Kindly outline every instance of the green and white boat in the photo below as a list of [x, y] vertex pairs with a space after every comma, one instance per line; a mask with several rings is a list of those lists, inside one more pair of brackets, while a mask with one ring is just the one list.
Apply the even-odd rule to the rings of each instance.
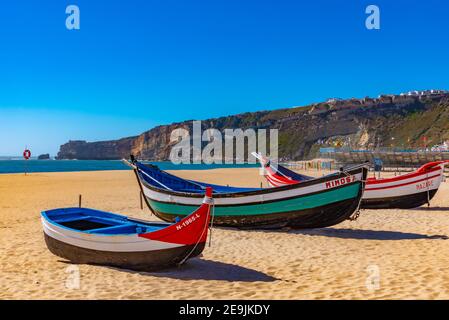
[[301, 228], [317, 228], [335, 225], [358, 214], [363, 193], [368, 169], [367, 165], [358, 165], [324, 177], [306, 181], [293, 185], [275, 188], [242, 188], [221, 186], [190, 180], [186, 180], [161, 170], [157, 166], [145, 164], [133, 159], [128, 164], [134, 169], [136, 177], [147, 204], [151, 211], [158, 217], [165, 221], [174, 222], [178, 217], [183, 218], [201, 204], [205, 188], [213, 187], [214, 211], [213, 221], [214, 225], [230, 227], [247, 228], [280, 228], [284, 227]]

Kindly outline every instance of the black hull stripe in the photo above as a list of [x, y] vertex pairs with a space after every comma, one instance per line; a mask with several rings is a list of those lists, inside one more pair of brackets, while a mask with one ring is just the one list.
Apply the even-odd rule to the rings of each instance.
[[363, 199], [361, 207], [365, 209], [409, 209], [418, 207], [428, 203], [428, 199], [429, 201], [433, 198], [437, 191], [437, 189], [429, 190], [429, 195], [427, 191], [410, 195], [401, 196], [384, 198], [367, 199]]

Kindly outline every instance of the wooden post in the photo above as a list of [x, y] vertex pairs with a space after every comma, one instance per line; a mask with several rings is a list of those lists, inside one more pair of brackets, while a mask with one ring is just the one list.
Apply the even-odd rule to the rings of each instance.
[[82, 204], [82, 196], [80, 193], [79, 198], [79, 208], [81, 208]]
[[142, 192], [141, 190], [139, 194], [140, 196], [140, 207], [142, 211], [143, 209], [143, 197]]

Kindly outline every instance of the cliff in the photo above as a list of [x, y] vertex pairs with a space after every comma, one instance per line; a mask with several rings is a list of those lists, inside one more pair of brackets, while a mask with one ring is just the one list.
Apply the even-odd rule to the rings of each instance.
[[77, 140], [78, 141], [69, 141], [68, 143], [61, 145], [56, 160], [66, 159], [91, 160], [114, 160], [123, 158], [126, 154], [126, 158], [129, 155], [130, 151], [134, 144], [134, 142], [137, 137], [130, 137], [118, 140], [94, 142], [89, 142]]
[[[314, 157], [319, 147], [332, 146], [345, 146], [355, 148], [371, 148], [376, 146], [399, 147], [411, 147], [422, 146], [425, 136], [429, 145], [436, 144], [449, 139], [449, 93], [426, 95], [381, 96], [376, 99], [369, 98], [344, 100], [334, 99], [303, 107], [240, 114], [202, 121], [202, 129], [215, 128], [219, 130], [242, 128], [240, 129], [254, 128], [279, 129], [279, 157], [285, 159], [300, 159]], [[129, 137], [118, 140], [97, 142], [71, 141], [61, 146], [57, 159], [116, 159], [127, 158], [131, 152], [140, 158], [159, 161], [168, 160], [171, 148], [170, 135], [175, 128], [184, 128], [191, 131], [192, 120], [168, 125], [158, 126], [135, 137]]]

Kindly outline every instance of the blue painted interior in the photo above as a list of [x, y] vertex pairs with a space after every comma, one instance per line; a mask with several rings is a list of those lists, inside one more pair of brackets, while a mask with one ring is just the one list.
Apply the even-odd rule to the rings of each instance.
[[[56, 209], [42, 212], [42, 217], [51, 223], [63, 228], [89, 234], [104, 235], [122, 235], [139, 234], [153, 232], [165, 228], [171, 224], [152, 222], [147, 222], [126, 217], [126, 216], [116, 214], [87, 208], [64, 208], [62, 209]], [[83, 227], [76, 227], [76, 225], [81, 226]]]
[[190, 180], [186, 180], [168, 173], [159, 169], [158, 167], [145, 165], [138, 162], [136, 164], [139, 170], [139, 175], [144, 181], [150, 185], [160, 189], [172, 190], [182, 192], [204, 194], [206, 187], [212, 187], [214, 193], [236, 193], [241, 192], [261, 190], [260, 188], [247, 188], [231, 187], [211, 184]]

